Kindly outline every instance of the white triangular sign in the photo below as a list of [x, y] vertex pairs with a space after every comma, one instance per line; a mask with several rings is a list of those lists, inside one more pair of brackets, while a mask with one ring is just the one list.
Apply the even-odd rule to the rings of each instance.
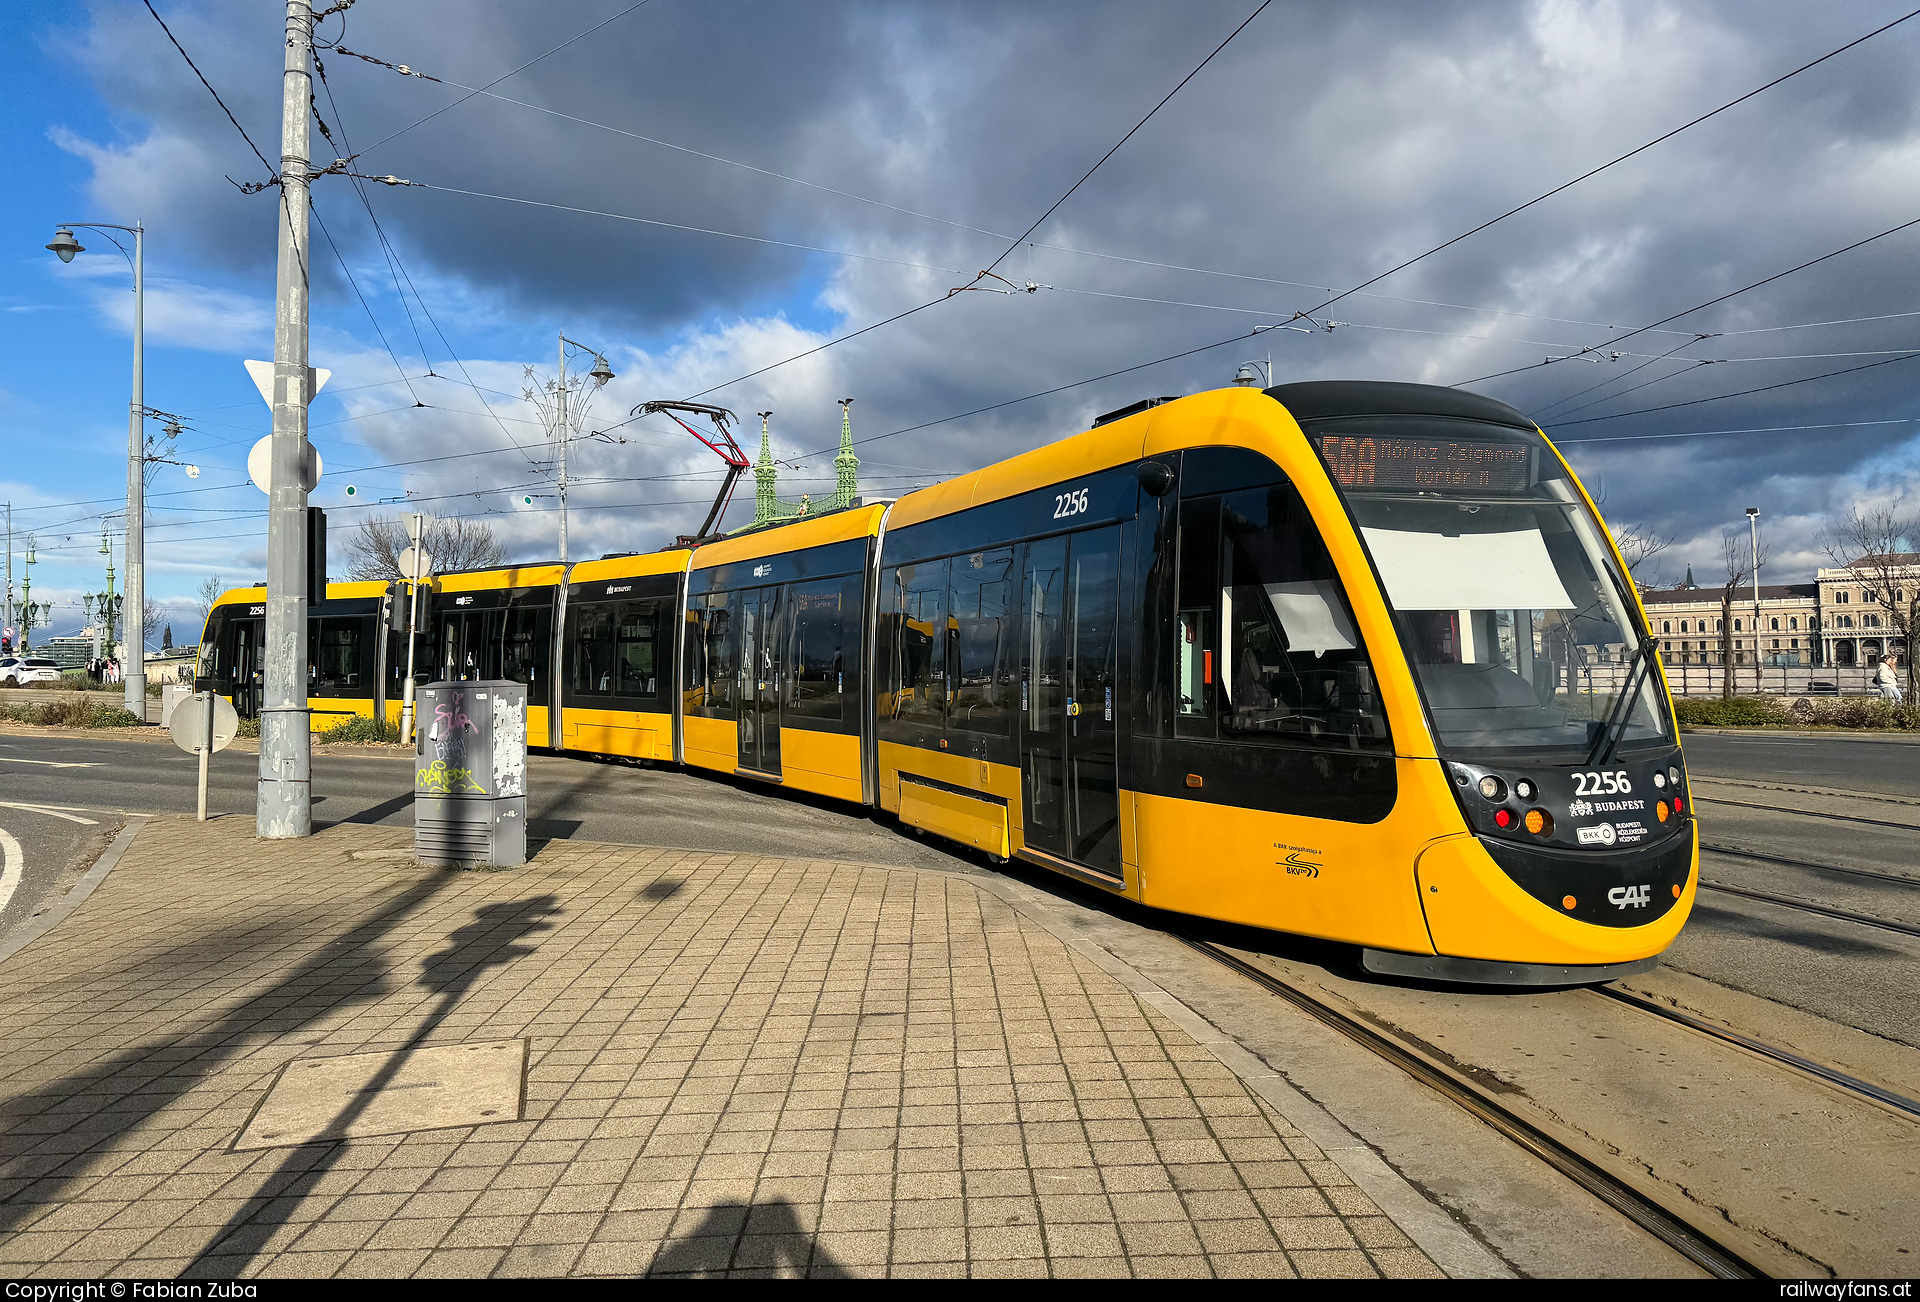
[[[243, 364], [264, 400], [269, 406], [273, 405], [273, 385], [275, 374], [275, 364], [269, 361], [245, 360]], [[310, 390], [307, 399], [309, 403], [325, 386], [333, 373], [328, 368], [309, 368]]]

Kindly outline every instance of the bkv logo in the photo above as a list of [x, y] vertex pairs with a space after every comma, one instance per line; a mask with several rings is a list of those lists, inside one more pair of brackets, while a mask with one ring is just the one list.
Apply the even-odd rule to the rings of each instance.
[[1650, 904], [1651, 892], [1650, 885], [1616, 887], [1609, 889], [1607, 899], [1617, 908], [1623, 910], [1628, 907], [1645, 908]]
[[1281, 863], [1289, 875], [1318, 878], [1322, 864], [1302, 857], [1298, 851], [1290, 850]]

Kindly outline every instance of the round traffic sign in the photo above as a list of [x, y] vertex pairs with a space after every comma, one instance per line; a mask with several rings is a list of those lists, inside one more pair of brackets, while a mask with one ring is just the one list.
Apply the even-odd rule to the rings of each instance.
[[211, 750], [217, 752], [229, 745], [237, 733], [238, 717], [233, 705], [224, 698], [208, 692], [199, 692], [174, 707], [169, 724], [169, 731], [176, 746], [190, 754], [208, 748], [208, 700], [212, 701], [212, 729]]
[[[270, 494], [271, 452], [273, 435], [268, 435], [256, 442], [249, 451], [247, 462], [250, 479], [261, 491]], [[303, 465], [303, 491], [310, 492], [316, 487], [322, 475], [323, 465], [320, 453], [309, 442], [306, 446], [306, 455]]]
[[402, 550], [397, 559], [402, 578], [416, 583], [425, 581], [432, 573], [433, 557], [420, 546], [411, 546]]

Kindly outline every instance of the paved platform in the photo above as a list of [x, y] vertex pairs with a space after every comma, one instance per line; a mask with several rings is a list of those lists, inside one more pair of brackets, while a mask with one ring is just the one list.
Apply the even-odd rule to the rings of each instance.
[[[301, 843], [259, 843], [248, 819], [148, 822], [73, 916], [0, 967], [0, 1273], [53, 1275], [472, 1276], [596, 1275], [1033, 1276], [1435, 1276], [1442, 1272], [1401, 1228], [1426, 1209], [1401, 1202], [1396, 1221], [1262, 1095], [1232, 1050], [1201, 1042], [1166, 996], [1094, 956], [990, 879], [905, 868], [554, 840], [524, 869], [494, 873], [429, 871], [410, 863], [408, 832], [342, 824]], [[415, 1049], [526, 1040], [523, 1115], [483, 1124], [234, 1152], [235, 1141], [290, 1063], [349, 1055], [392, 1054], [391, 1085]]]

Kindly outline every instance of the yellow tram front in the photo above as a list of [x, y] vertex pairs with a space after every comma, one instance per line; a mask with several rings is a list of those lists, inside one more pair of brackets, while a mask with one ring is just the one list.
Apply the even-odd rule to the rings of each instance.
[[[1436, 959], [1369, 947], [1365, 966], [1388, 974], [1501, 978], [1501, 971], [1447, 958], [1515, 965], [1510, 978], [1591, 980], [1650, 964], [1684, 925], [1695, 886], [1697, 840], [1671, 705], [1636, 590], [1594, 507], [1565, 462], [1534, 425], [1503, 403], [1425, 386], [1325, 382], [1284, 386], [1268, 392], [1295, 418], [1327, 470], [1367, 556], [1422, 703], [1431, 740], [1463, 826], [1422, 847], [1412, 868]], [[1250, 707], [1256, 727], [1261, 710], [1257, 689]]]

